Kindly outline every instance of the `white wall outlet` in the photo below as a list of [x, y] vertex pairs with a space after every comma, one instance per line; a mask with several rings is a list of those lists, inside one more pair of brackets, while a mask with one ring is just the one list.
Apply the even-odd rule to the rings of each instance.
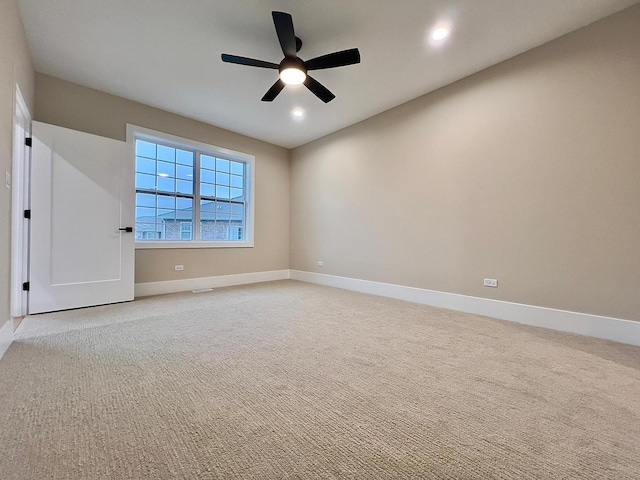
[[184, 270], [184, 266], [182, 265], [175, 265], [175, 271], [182, 271]]
[[6, 171], [5, 174], [5, 187], [8, 189], [12, 188], [11, 187], [11, 173], [8, 171]]
[[485, 278], [484, 281], [484, 286], [486, 287], [490, 287], [497, 288], [498, 286], [498, 280], [496, 279]]
[[323, 261], [317, 261], [317, 265], [318, 267], [322, 267], [324, 266]]

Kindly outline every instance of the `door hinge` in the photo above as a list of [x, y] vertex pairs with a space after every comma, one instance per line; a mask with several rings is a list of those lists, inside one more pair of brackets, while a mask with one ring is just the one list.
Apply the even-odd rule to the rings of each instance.
[[30, 282], [24, 282], [22, 286], [22, 290], [25, 291], [29, 291], [30, 289]]
[[25, 145], [29, 147], [32, 147], [32, 137], [26, 137], [25, 140]]
[[29, 209], [25, 210], [24, 211], [24, 218], [27, 219], [31, 219], [31, 210]]

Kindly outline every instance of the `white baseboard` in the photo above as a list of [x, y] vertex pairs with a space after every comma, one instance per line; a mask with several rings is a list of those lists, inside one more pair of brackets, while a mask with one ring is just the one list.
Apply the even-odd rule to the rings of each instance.
[[11, 344], [13, 340], [13, 324], [12, 320], [8, 320], [0, 328], [0, 360], [4, 354], [7, 350]]
[[289, 277], [289, 270], [280, 270], [276, 271], [272, 271], [237, 274], [166, 281], [135, 284], [135, 289], [134, 294], [136, 298], [146, 296], [181, 292], [211, 288], [218, 288], [246, 284], [288, 279]]
[[640, 322], [529, 305], [417, 288], [364, 280], [295, 270], [290, 270], [290, 278], [297, 280], [414, 302], [433, 306], [491, 317], [508, 321], [583, 335], [634, 345], [640, 346]]

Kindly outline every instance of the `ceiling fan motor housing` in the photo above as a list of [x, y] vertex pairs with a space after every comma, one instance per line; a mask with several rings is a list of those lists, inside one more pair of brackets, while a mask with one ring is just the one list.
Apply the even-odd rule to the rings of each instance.
[[307, 74], [307, 69], [303, 61], [297, 57], [285, 57], [282, 61], [279, 66], [279, 72], [280, 74], [283, 70], [291, 68], [299, 70]]

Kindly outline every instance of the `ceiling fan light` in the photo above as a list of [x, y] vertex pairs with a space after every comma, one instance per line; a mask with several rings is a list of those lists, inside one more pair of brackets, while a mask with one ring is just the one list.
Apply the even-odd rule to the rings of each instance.
[[286, 68], [279, 72], [280, 78], [285, 84], [290, 85], [298, 85], [302, 84], [305, 80], [307, 76], [305, 72], [297, 68], [289, 67], [291, 68]]

